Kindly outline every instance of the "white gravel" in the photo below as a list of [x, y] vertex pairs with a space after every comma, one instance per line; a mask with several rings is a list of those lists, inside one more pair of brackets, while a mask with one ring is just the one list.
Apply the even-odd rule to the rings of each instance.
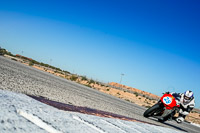
[[16, 93], [4, 90], [0, 90], [0, 108], [1, 106], [0, 115], [0, 132], [3, 133], [33, 133], [31, 132], [38, 133], [43, 133], [47, 132], [54, 133], [94, 133], [98, 132], [103, 133], [134, 133], [132, 132], [145, 133], [178, 133], [178, 131], [171, 129], [153, 125], [136, 122], [133, 122], [115, 119], [99, 117], [95, 116], [78, 113], [65, 111], [62, 111], [47, 105], [39, 102], [23, 94]]

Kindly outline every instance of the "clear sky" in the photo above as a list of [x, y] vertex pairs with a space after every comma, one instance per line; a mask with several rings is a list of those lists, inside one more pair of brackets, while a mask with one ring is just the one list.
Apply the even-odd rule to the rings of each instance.
[[124, 74], [120, 83], [162, 96], [162, 92], [169, 91], [183, 92], [189, 89], [194, 91], [196, 100], [197, 107], [200, 107], [200, 73], [200, 6], [200, 0], [105, 0], [25, 0], [0, 0], [0, 46], [7, 49], [14, 54], [21, 54], [34, 59], [60, 68], [69, 72], [87, 76], [89, 78], [103, 82], [120, 82], [121, 74]]

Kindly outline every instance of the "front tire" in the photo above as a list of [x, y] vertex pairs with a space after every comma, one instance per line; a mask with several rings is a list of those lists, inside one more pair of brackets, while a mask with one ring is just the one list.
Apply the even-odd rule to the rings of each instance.
[[160, 105], [159, 104], [155, 104], [155, 105], [146, 110], [143, 115], [144, 117], [148, 117], [153, 116], [155, 112], [159, 111], [158, 114], [160, 111], [159, 112], [160, 108]]

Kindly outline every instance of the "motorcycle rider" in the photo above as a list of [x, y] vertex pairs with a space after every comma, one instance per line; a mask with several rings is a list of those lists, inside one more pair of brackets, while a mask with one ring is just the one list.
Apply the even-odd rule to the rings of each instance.
[[181, 98], [179, 99], [180, 105], [179, 115], [176, 119], [177, 123], [179, 123], [183, 122], [185, 118], [191, 111], [194, 107], [195, 105], [195, 101], [194, 96], [192, 91], [188, 90], [186, 91], [184, 92], [186, 93], [172, 93], [172, 95], [177, 95]]

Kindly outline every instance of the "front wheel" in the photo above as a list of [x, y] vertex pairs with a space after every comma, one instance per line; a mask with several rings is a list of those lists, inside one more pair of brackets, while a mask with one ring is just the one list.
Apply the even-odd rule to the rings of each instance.
[[160, 105], [159, 104], [155, 104], [155, 105], [146, 110], [143, 115], [145, 117], [149, 117], [154, 115], [155, 112], [157, 115], [160, 111]]

